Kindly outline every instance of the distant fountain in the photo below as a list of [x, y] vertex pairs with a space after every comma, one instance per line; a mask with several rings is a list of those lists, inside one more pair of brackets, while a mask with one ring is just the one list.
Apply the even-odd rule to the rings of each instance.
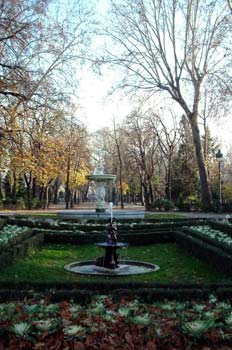
[[105, 174], [104, 172], [104, 168], [103, 164], [101, 160], [99, 160], [99, 161], [94, 172], [94, 174], [85, 176], [87, 177], [85, 178], [90, 181], [94, 181], [96, 185], [96, 212], [105, 212], [105, 198], [106, 192], [105, 187], [106, 183], [111, 181], [115, 181], [116, 177], [116, 175], [110, 174]]

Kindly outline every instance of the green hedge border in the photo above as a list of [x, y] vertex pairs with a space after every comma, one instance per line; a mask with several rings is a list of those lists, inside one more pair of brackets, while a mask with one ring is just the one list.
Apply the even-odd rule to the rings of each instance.
[[205, 287], [201, 288], [171, 288], [167, 285], [160, 288], [143, 287], [135, 289], [127, 288], [129, 287], [116, 288], [109, 291], [102, 289], [96, 289], [95, 285], [92, 289], [82, 289], [78, 288], [68, 289], [48, 289], [41, 291], [33, 289], [26, 290], [12, 289], [5, 288], [0, 290], [0, 302], [29, 298], [28, 299], [34, 298], [35, 293], [47, 298], [52, 302], [58, 302], [64, 300], [72, 300], [79, 303], [86, 304], [91, 301], [92, 297], [103, 294], [106, 295], [110, 294], [110, 296], [116, 299], [121, 299], [122, 297], [139, 298], [145, 302], [150, 303], [166, 299], [173, 300], [207, 300], [212, 293], [220, 300], [232, 300], [232, 287], [219, 287], [214, 289]]
[[34, 251], [42, 246], [44, 241], [44, 237], [43, 233], [40, 233], [40, 234], [32, 236], [19, 243], [16, 244], [0, 254], [0, 267], [1, 269], [11, 264], [19, 259], [25, 258], [27, 256], [33, 253]]
[[[156, 283], [118, 282], [117, 279], [103, 283], [94, 282], [64, 283], [21, 283], [13, 281], [5, 282], [1, 282], [0, 297], [0, 301], [10, 300], [33, 296], [36, 293], [44, 293], [54, 301], [69, 299], [81, 301], [86, 300], [97, 294], [109, 294], [115, 297], [125, 295], [135, 297], [139, 297], [145, 301], [153, 302], [164, 298], [185, 300], [186, 299], [197, 299], [208, 298], [211, 293], [215, 294], [220, 298], [232, 298], [232, 283], [217, 283], [209, 284], [193, 283], [189, 284], [181, 283]], [[211, 261], [222, 271], [230, 274], [232, 270], [232, 255], [227, 254], [221, 249], [205, 242], [198, 238], [194, 237], [189, 233], [185, 233], [178, 229], [179, 223], [176, 226], [171, 219], [172, 223], [157, 225], [157, 229], [162, 227], [163, 231], [152, 231], [139, 233], [135, 231], [120, 235], [120, 238], [132, 244], [140, 244], [142, 239], [143, 244], [157, 243], [163, 241], [175, 241], [189, 253], [208, 262]], [[69, 240], [69, 242], [76, 244], [92, 243], [97, 239], [102, 240], [102, 234], [97, 233], [78, 234], [72, 231], [63, 232], [51, 229], [51, 225], [47, 222], [43, 222], [39, 229], [33, 228], [33, 236], [16, 245], [8, 252], [4, 252], [5, 255], [0, 255], [0, 265], [1, 267], [3, 259], [6, 265], [13, 261], [26, 256], [32, 251], [39, 248], [45, 242], [52, 243], [49, 240], [53, 239], [53, 243], [64, 243], [64, 241], [58, 242], [57, 238]], [[209, 222], [196, 220], [188, 221], [188, 226], [198, 223], [202, 224], [209, 224]], [[49, 230], [44, 230], [41, 226], [47, 227], [48, 224]], [[174, 231], [169, 231], [170, 227], [177, 229]], [[24, 219], [22, 221], [24, 226], [26, 223]]]
[[232, 247], [228, 245], [225, 243], [218, 241], [203, 233], [190, 228], [183, 227], [182, 232], [186, 233], [186, 234], [200, 239], [204, 242], [222, 250], [227, 252], [227, 253], [232, 255]]
[[[91, 244], [99, 242], [105, 240], [105, 233], [95, 233], [83, 234], [67, 231], [56, 231], [50, 230], [36, 229], [32, 231], [36, 234], [43, 233], [44, 235], [44, 243], [53, 243], [66, 244], [66, 243], [79, 245], [84, 244]], [[162, 232], [152, 232], [136, 233], [120, 234], [119, 240], [123, 242], [127, 242], [131, 245], [141, 245], [141, 243], [144, 245], [159, 243], [166, 243], [175, 241], [175, 235], [168, 231], [164, 231]]]
[[210, 225], [213, 229], [217, 229], [227, 234], [232, 237], [232, 226], [227, 225], [222, 222], [214, 221], [213, 221], [209, 223]]
[[23, 241], [29, 238], [33, 235], [33, 233], [32, 229], [28, 228], [27, 228], [21, 232], [16, 236], [11, 239], [10, 240], [6, 245], [0, 246], [0, 254], [4, 253], [4, 252], [14, 248], [15, 245], [19, 244]]
[[232, 255], [229, 254], [222, 249], [208, 242], [204, 241], [198, 237], [197, 237], [189, 232], [188, 233], [181, 231], [175, 231], [176, 238], [176, 242], [187, 252], [191, 255], [207, 262], [207, 263], [211, 263], [220, 271], [224, 273], [231, 274], [232, 268]]

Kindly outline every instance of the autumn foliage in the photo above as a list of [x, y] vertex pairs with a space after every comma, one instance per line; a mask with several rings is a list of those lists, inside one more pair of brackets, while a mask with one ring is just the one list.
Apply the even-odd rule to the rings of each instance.
[[119, 302], [105, 296], [100, 296], [87, 305], [81, 305], [64, 301], [58, 304], [52, 304], [47, 300], [28, 300], [0, 305], [1, 318], [0, 323], [0, 349], [8, 349], [59, 350], [63, 349], [82, 350], [92, 350], [96, 349], [107, 350], [113, 349], [138, 350], [160, 350], [183, 349], [187, 350], [208, 349], [231, 349], [231, 306], [229, 302], [219, 302], [213, 296], [206, 303], [168, 301], [149, 304], [142, 303], [136, 299], [130, 300], [124, 297]]

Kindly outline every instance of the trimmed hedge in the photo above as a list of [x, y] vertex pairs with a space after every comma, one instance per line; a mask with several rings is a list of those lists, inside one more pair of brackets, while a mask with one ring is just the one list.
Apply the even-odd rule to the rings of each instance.
[[37, 291], [42, 291], [48, 289], [52, 290], [59, 289], [68, 290], [75, 289], [98, 290], [104, 292], [109, 292], [116, 289], [127, 289], [136, 290], [140, 288], [163, 289], [168, 289], [176, 291], [186, 289], [202, 289], [206, 288], [212, 292], [220, 288], [227, 289], [232, 288], [232, 282], [212, 283], [203, 283], [199, 282], [191, 283], [171, 282], [167, 283], [163, 282], [154, 282], [118, 281], [118, 279], [111, 278], [106, 280], [96, 281], [80, 281], [76, 282], [72, 281], [60, 282], [36, 282], [12, 281], [6, 281], [1, 282], [1, 287], [5, 289], [17, 289], [21, 290], [22, 288], [29, 289], [33, 288]]
[[215, 239], [210, 237], [211, 236], [206, 235], [203, 233], [190, 228], [183, 227], [183, 232], [187, 233], [189, 235], [199, 238], [203, 241], [214, 246], [219, 248], [220, 249], [225, 250], [227, 253], [232, 254], [232, 247], [228, 245], [225, 243], [219, 241]]
[[12, 246], [9, 250], [4, 252], [0, 254], [0, 268], [6, 267], [7, 266], [12, 263], [18, 259], [23, 258], [29, 255], [37, 249], [43, 244], [44, 239], [44, 235], [41, 233], [39, 234], [31, 237], [24, 240], [19, 243]]
[[[77, 233], [70, 231], [58, 231], [38, 229], [34, 229], [33, 231], [35, 234], [42, 233], [44, 234], [44, 243], [58, 243], [63, 244], [67, 243], [74, 244], [93, 244], [99, 242], [105, 241], [105, 232], [100, 234], [98, 233]], [[139, 245], [143, 244], [144, 245], [149, 244], [175, 242], [175, 235], [168, 231], [160, 232], [146, 232], [142, 233], [136, 232], [132, 232], [125, 234], [120, 234], [118, 240], [122, 242], [126, 242], [132, 245]]]
[[7, 224], [7, 219], [0, 219], [0, 229]]
[[224, 299], [232, 299], [232, 286], [222, 287], [224, 286], [197, 286], [187, 285], [179, 287], [177, 286], [173, 287], [168, 285], [158, 286], [149, 286], [145, 285], [135, 286], [120, 285], [112, 287], [108, 282], [105, 287], [93, 285], [91, 288], [89, 284], [85, 286], [59, 286], [53, 287], [48, 285], [43, 287], [33, 286], [33, 288], [24, 289], [20, 288], [5, 287], [0, 290], [0, 301], [2, 302], [17, 299], [32, 298], [35, 292], [43, 293], [43, 297], [48, 297], [51, 302], [58, 302], [64, 300], [72, 300], [82, 304], [86, 304], [90, 302], [92, 297], [101, 294], [110, 294], [111, 297], [116, 300], [125, 297], [133, 298], [138, 297], [143, 301], [149, 303], [153, 303], [154, 301], [167, 299], [172, 300], [188, 300], [195, 299], [193, 300], [202, 299], [200, 300], [208, 299], [210, 294], [214, 294], [219, 300]]
[[52, 228], [56, 229], [57, 227], [57, 225], [55, 221], [52, 220], [54, 219], [46, 219], [42, 220], [38, 219], [33, 219], [15, 218], [8, 218], [7, 223], [13, 225], [22, 226], [26, 226], [32, 228], [41, 228], [48, 229]]
[[217, 270], [224, 272], [222, 273], [227, 273], [231, 274], [232, 268], [232, 255], [224, 252], [224, 249], [221, 249], [215, 245], [208, 243], [197, 237], [190, 234], [190, 232], [188, 236], [185, 232], [177, 231], [175, 233], [176, 238], [176, 242], [186, 251], [192, 255], [207, 262], [208, 263], [212, 263]]
[[232, 237], [232, 224], [231, 226], [223, 223], [224, 222], [213, 221], [208, 224], [214, 229], [215, 229], [219, 230], [227, 234]]
[[0, 254], [6, 251], [7, 251], [16, 245], [25, 240], [33, 235], [32, 229], [30, 228], [28, 228], [18, 234], [16, 237], [10, 239], [8, 243], [7, 241], [7, 244], [2, 246], [0, 244]]

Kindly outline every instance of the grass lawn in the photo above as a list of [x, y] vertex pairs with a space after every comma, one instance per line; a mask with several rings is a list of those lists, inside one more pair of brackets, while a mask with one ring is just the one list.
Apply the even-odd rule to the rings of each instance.
[[[120, 259], [131, 259], [154, 263], [160, 266], [160, 271], [134, 276], [117, 277], [117, 281], [166, 282], [215, 282], [230, 281], [229, 277], [218, 272], [208, 264], [185, 254], [176, 244], [170, 243], [166, 244], [159, 244], [146, 246], [132, 247], [120, 251]], [[75, 246], [71, 245], [59, 245], [54, 244], [50, 245], [45, 245], [40, 251], [36, 251], [34, 255], [19, 261], [12, 265], [0, 271], [0, 281], [12, 281], [49, 282], [53, 282], [58, 281], [62, 282], [69, 281], [98, 281], [115, 278], [116, 277], [97, 276], [88, 276], [78, 275], [64, 270], [64, 265], [76, 261], [91, 260], [102, 255], [103, 251], [99, 248], [92, 245]]]
[[146, 213], [145, 214], [145, 218], [148, 219], [154, 218], [155, 219], [161, 219], [159, 220], [166, 219], [177, 219], [186, 218], [186, 217], [180, 214], [176, 213], [169, 212], [171, 213], [165, 212], [148, 212]]
[[30, 212], [26, 214], [24, 213], [17, 213], [17, 211], [15, 217], [26, 218], [48, 218], [55, 219], [57, 218], [57, 214], [56, 213], [38, 212], [31, 212], [30, 214]]

